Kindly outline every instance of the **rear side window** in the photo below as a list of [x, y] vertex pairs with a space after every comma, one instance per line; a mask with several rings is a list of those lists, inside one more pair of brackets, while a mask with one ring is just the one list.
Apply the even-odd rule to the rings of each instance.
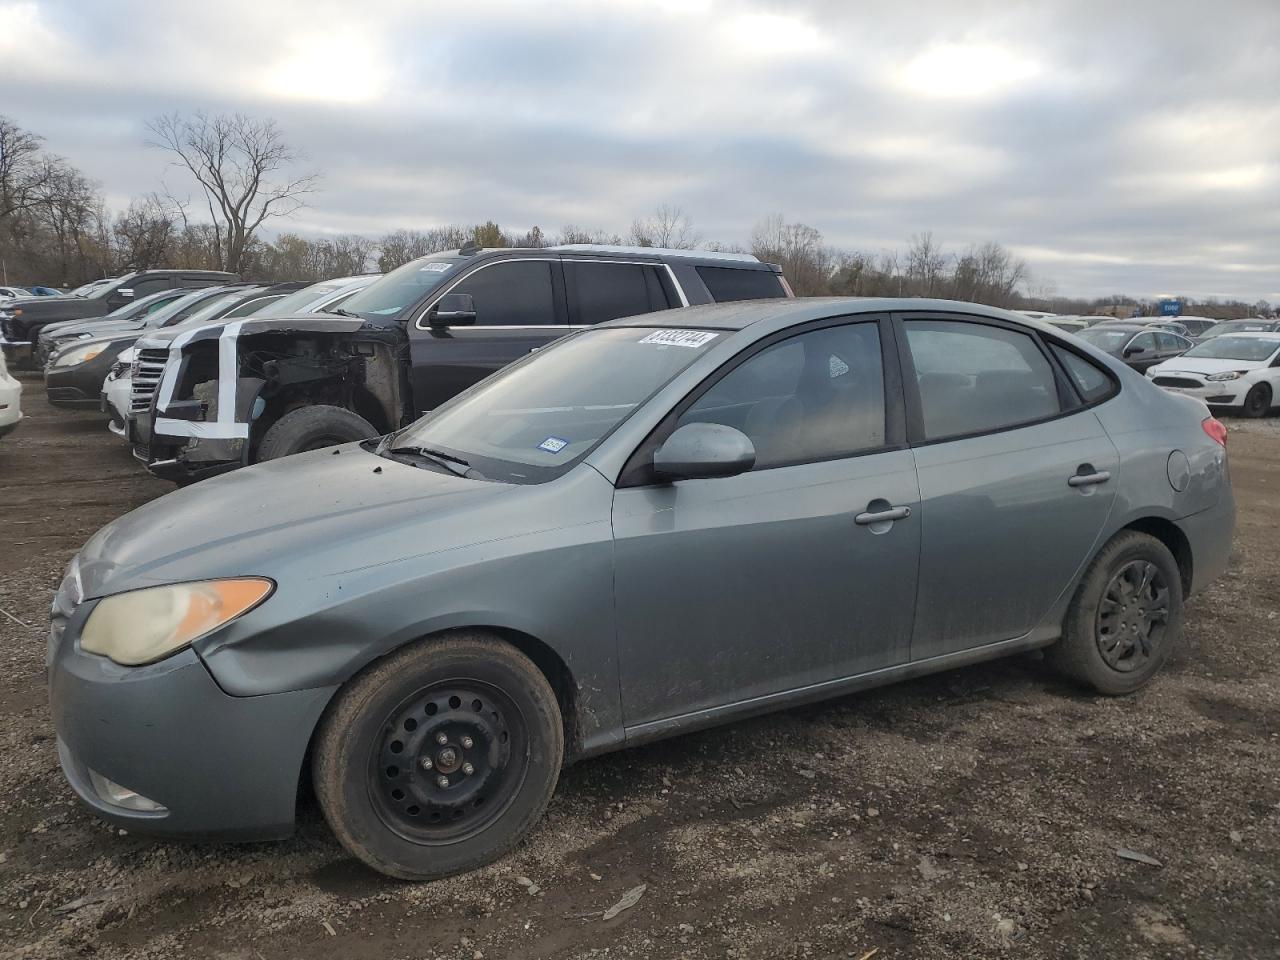
[[450, 292], [460, 294], [470, 294], [474, 299], [477, 325], [494, 326], [554, 326], [558, 320], [554, 304], [551, 265], [548, 261], [533, 260], [503, 262], [480, 269], [457, 284]]
[[695, 269], [716, 303], [756, 299], [781, 298], [786, 296], [779, 277], [770, 270], [700, 266]]
[[1050, 343], [1050, 349], [1062, 364], [1087, 404], [1097, 402], [1104, 399], [1112, 393], [1114, 385], [1109, 376], [1092, 363], [1066, 348]]
[[566, 281], [570, 288], [571, 303], [575, 305], [576, 315], [574, 323], [592, 325], [611, 320], [665, 309], [671, 306], [654, 267], [638, 264], [564, 261]]
[[960, 321], [906, 321], [904, 325], [918, 383], [924, 434], [927, 441], [995, 431], [1054, 416], [1062, 411], [1052, 367], [1030, 335], [998, 327]]

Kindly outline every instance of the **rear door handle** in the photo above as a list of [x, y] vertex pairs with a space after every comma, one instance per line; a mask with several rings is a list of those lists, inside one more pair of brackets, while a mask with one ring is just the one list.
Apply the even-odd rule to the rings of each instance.
[[873, 512], [865, 512], [857, 514], [854, 519], [856, 524], [865, 526], [879, 523], [890, 522], [906, 518], [911, 515], [911, 507], [901, 506], [886, 510]]
[[1089, 474], [1078, 474], [1071, 476], [1068, 480], [1069, 486], [1077, 488], [1100, 484], [1107, 482], [1110, 478], [1110, 473], [1107, 471], [1099, 471]]

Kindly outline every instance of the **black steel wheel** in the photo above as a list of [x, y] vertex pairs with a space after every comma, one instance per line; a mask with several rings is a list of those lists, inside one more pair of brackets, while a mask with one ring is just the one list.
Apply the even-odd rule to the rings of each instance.
[[1246, 395], [1243, 406], [1242, 412], [1245, 417], [1258, 418], [1267, 414], [1272, 404], [1272, 393], [1270, 385], [1260, 383], [1251, 388]]
[[1179, 634], [1183, 587], [1181, 571], [1170, 550], [1158, 538], [1128, 529], [1117, 535], [1098, 552], [1086, 571], [1067, 611], [1061, 639], [1046, 651], [1046, 660], [1061, 672], [1105, 695], [1129, 694], [1147, 684], [1165, 662]]
[[380, 872], [404, 879], [427, 880], [473, 869], [500, 857], [532, 831], [554, 792], [564, 753], [563, 721], [556, 696], [546, 678], [526, 656], [498, 638], [477, 634], [451, 634], [415, 643], [380, 659], [348, 682], [327, 709], [313, 746], [313, 778], [320, 805], [337, 838], [350, 853]]

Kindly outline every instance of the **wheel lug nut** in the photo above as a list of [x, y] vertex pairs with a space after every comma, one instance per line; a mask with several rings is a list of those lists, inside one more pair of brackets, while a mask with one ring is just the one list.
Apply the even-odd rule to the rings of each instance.
[[468, 762], [463, 764], [462, 769], [463, 773], [468, 776], [474, 773], [474, 766]]
[[429, 770], [433, 768], [433, 763], [430, 757], [423, 757], [420, 762], [421, 767], [425, 770]]
[[437, 784], [442, 788], [447, 788], [449, 785], [449, 779], [445, 776], [442, 775], [437, 777]]
[[461, 737], [461, 745], [464, 749], [468, 749], [472, 748], [473, 744], [472, 738], [468, 736]]
[[447, 744], [448, 740], [447, 735], [442, 732], [436, 735], [436, 742], [441, 745]]

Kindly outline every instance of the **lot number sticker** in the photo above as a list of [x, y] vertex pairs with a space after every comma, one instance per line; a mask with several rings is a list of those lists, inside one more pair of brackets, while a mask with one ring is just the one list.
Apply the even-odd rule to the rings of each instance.
[[699, 348], [717, 337], [719, 333], [691, 330], [668, 329], [656, 331], [642, 338], [638, 343], [646, 343], [693, 348]]
[[538, 445], [537, 448], [544, 451], [555, 454], [560, 452], [569, 445], [569, 441], [564, 439], [552, 436], [547, 438]]

